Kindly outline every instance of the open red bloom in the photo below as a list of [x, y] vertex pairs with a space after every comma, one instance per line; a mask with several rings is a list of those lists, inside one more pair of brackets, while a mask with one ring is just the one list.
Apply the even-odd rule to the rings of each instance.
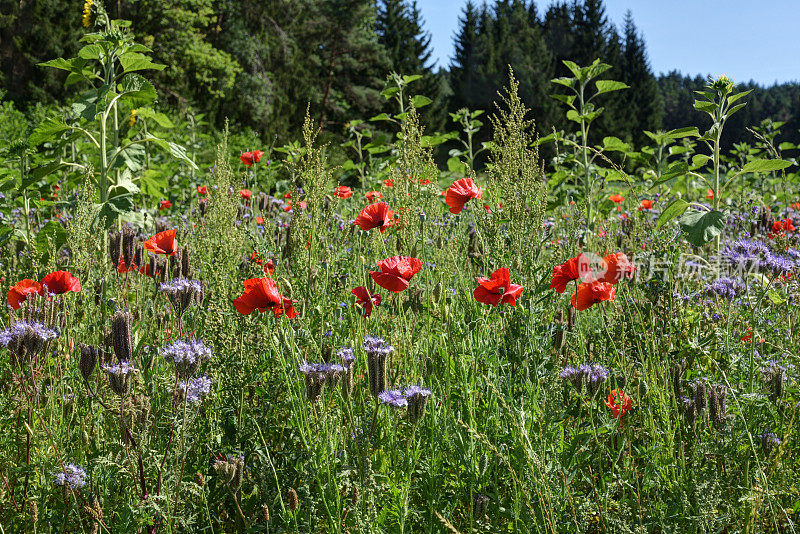
[[[287, 200], [287, 204], [284, 208], [285, 213], [286, 212], [293, 211], [295, 206], [292, 200]], [[306, 202], [301, 200], [296, 203], [296, 207], [300, 209], [301, 210], [306, 209], [307, 205]]]
[[593, 281], [591, 282], [584, 282], [579, 285], [577, 290], [573, 294], [571, 298], [571, 303], [577, 310], [581, 311], [587, 309], [597, 303], [605, 301], [614, 301], [616, 288], [610, 283], [602, 281]]
[[712, 189], [708, 188], [706, 198], [710, 200], [713, 200], [714, 198], [714, 193]]
[[138, 268], [133, 264], [131, 266], [127, 266], [123, 258], [121, 256], [118, 264], [117, 267], [117, 272], [120, 274], [124, 274], [127, 272], [134, 271]]
[[781, 221], [777, 221], [773, 222], [772, 228], [772, 232], [776, 234], [780, 233], [783, 231], [791, 232], [796, 231], [796, 228], [794, 227], [792, 219], [787, 218]]
[[653, 203], [653, 201], [648, 199], [644, 199], [642, 201], [641, 199], [639, 210], [642, 211], [640, 210], [648, 209], [646, 210], [652, 209]]
[[336, 187], [335, 192], [336, 196], [342, 199], [348, 198], [352, 196], [352, 189], [349, 187], [340, 185]]
[[281, 297], [281, 304], [273, 308], [274, 314], [278, 317], [285, 315], [287, 318], [292, 319], [297, 317], [297, 313], [293, 306], [294, 303], [298, 302], [297, 300], [293, 300], [285, 297]]
[[394, 213], [389, 209], [388, 204], [384, 202], [374, 204], [370, 204], [363, 209], [353, 223], [365, 231], [375, 228], [379, 228], [382, 233], [394, 223]]
[[370, 317], [374, 306], [380, 305], [382, 300], [381, 295], [377, 294], [370, 294], [368, 290], [365, 286], [360, 286], [351, 290], [351, 293], [358, 297], [356, 303], [360, 305], [364, 308], [364, 317]]
[[456, 181], [448, 188], [445, 194], [445, 199], [451, 213], [457, 214], [463, 210], [465, 203], [474, 198], [482, 198], [482, 189], [476, 185], [472, 178], [467, 177]]
[[27, 279], [23, 279], [10, 288], [7, 295], [7, 303], [12, 309], [17, 310], [20, 308], [21, 303], [27, 299], [29, 294], [42, 292], [41, 284], [33, 280]]
[[383, 288], [393, 292], [401, 292], [409, 287], [409, 281], [422, 268], [422, 262], [416, 258], [400, 256], [394, 256], [379, 262], [380, 272], [372, 271], [369, 274], [376, 283]]
[[791, 208], [795, 210], [800, 210], [800, 202], [795, 202], [791, 204]]
[[610, 200], [615, 203], [620, 203], [624, 201], [624, 197], [618, 194], [614, 194], [614, 195], [609, 196], [609, 200]]
[[257, 309], [261, 312], [278, 307], [283, 307], [284, 303], [283, 299], [278, 290], [276, 282], [269, 277], [248, 279], [243, 282], [245, 289], [242, 295], [234, 300], [234, 305], [237, 311], [244, 315], [248, 315]]
[[248, 200], [252, 198], [252, 193], [250, 190], [246, 189], [240, 189], [239, 193], [242, 199]]
[[164, 199], [159, 202], [159, 206], [158, 209], [161, 210], [167, 209], [173, 206], [172, 205], [171, 201]]
[[618, 283], [622, 278], [631, 278], [635, 270], [635, 265], [630, 262], [624, 253], [619, 252], [606, 256], [603, 260], [606, 270], [605, 274], [598, 280], [614, 284]]
[[42, 287], [42, 295], [46, 291], [50, 294], [58, 295], [70, 292], [81, 292], [81, 287], [80, 280], [67, 271], [56, 271], [45, 276], [40, 283]]
[[200, 195], [204, 195], [208, 194], [208, 187], [206, 186], [197, 186], [197, 193]]
[[252, 151], [245, 152], [241, 154], [240, 158], [243, 163], [249, 167], [254, 163], [260, 162], [259, 161], [264, 152], [259, 150], [254, 150]]
[[559, 293], [564, 293], [569, 282], [578, 279], [588, 280], [592, 277], [592, 273], [589, 262], [589, 258], [583, 254], [569, 259], [562, 265], [555, 266], [553, 270], [551, 283], [549, 287], [554, 289]]
[[375, 201], [376, 200], [381, 199], [383, 198], [383, 194], [377, 191], [370, 191], [365, 194], [366, 199], [371, 203]]
[[633, 409], [632, 401], [625, 393], [622, 389], [617, 390], [615, 389], [610, 392], [605, 403], [612, 411], [612, 417], [617, 418], [622, 417]]
[[274, 272], [274, 260], [271, 258], [264, 262], [260, 257], [258, 253], [254, 251], [251, 256], [250, 260], [262, 267], [265, 273], [272, 275]]
[[510, 270], [507, 268], [500, 268], [492, 273], [491, 278], [479, 277], [477, 280], [479, 285], [473, 292], [473, 296], [478, 302], [489, 305], [496, 306], [506, 303], [516, 307], [516, 300], [521, 294], [524, 289], [522, 285], [515, 285], [510, 282]]
[[394, 183], [392, 179], [387, 179], [383, 181], [383, 185], [387, 187], [393, 187], [394, 185]]
[[177, 230], [173, 229], [165, 231], [156, 234], [143, 243], [144, 248], [156, 254], [164, 254], [170, 256], [174, 255], [177, 250], [177, 243], [176, 236]]

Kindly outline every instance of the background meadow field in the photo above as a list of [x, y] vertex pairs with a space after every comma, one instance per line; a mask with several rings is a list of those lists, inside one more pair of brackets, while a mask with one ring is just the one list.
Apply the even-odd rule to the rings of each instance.
[[[73, 21], [31, 43], [25, 77], [4, 79], [0, 132], [0, 271], [7, 304], [0, 315], [0, 532], [794, 532], [800, 505], [796, 448], [800, 196], [798, 192], [796, 85], [753, 88], [719, 75], [664, 93], [647, 65], [643, 42], [629, 18], [622, 54], [613, 48], [600, 1], [553, 5], [544, 17], [525, 1], [464, 10], [457, 54], [481, 66], [430, 73], [417, 9], [403, 2], [381, 2], [377, 37], [370, 25], [328, 33], [314, 26], [314, 16], [353, 16], [374, 5], [355, 2], [287, 2], [283, 16], [310, 8], [290, 24], [268, 3], [288, 51], [303, 34], [325, 42], [319, 57], [273, 70], [275, 86], [228, 51], [233, 41], [277, 53], [270, 38], [247, 41], [249, 4], [228, 24], [231, 4], [126, 2], [113, 5], [52, 3], [50, 17], [64, 9]], [[165, 21], [185, 21], [172, 45], [147, 35], [159, 12]], [[573, 45], [553, 49], [555, 20], [562, 20]], [[388, 27], [411, 36], [420, 47], [392, 46]], [[671, 93], [691, 112], [661, 117]], [[548, 56], [539, 65], [518, 61], [520, 52]], [[43, 59], [33, 53], [56, 42], [62, 51]], [[23, 36], [22, 12], [8, 14]], [[328, 72], [309, 90], [312, 73]], [[602, 29], [603, 43], [586, 37]], [[192, 49], [195, 63], [178, 61]]]

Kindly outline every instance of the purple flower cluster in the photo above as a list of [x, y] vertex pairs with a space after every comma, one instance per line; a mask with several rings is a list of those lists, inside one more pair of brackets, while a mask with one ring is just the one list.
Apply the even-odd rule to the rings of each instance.
[[305, 375], [314, 374], [326, 376], [332, 374], [340, 373], [344, 371], [344, 366], [340, 364], [326, 363], [310, 363], [304, 362], [299, 366], [299, 370]]
[[110, 365], [105, 365], [101, 368], [109, 374], [118, 377], [125, 376], [132, 373], [134, 373], [138, 370], [125, 361], [119, 362], [121, 363]]
[[192, 404], [198, 404], [209, 394], [212, 382], [210, 378], [203, 376], [190, 379], [187, 381], [180, 381], [178, 385], [180, 393], [185, 393], [186, 400]]
[[707, 296], [711, 296], [715, 295], [728, 300], [732, 300], [742, 294], [745, 290], [745, 285], [739, 280], [728, 277], [722, 277], [706, 285], [704, 290]]
[[799, 265], [796, 255], [785, 255], [773, 252], [766, 243], [748, 238], [742, 238], [728, 244], [720, 253], [721, 257], [730, 265], [738, 271], [765, 271], [778, 275], [782, 275], [792, 271]]
[[84, 469], [73, 464], [64, 464], [62, 471], [55, 474], [55, 484], [58, 485], [68, 487], [74, 490], [82, 488], [87, 484], [86, 477], [86, 473]]
[[403, 390], [397, 389], [391, 389], [379, 393], [378, 397], [381, 402], [398, 408], [408, 406], [409, 402], [415, 399], [427, 399], [432, 393], [430, 389], [422, 386], [412, 385]]
[[187, 342], [179, 340], [172, 343], [162, 349], [161, 354], [165, 359], [174, 363], [179, 374], [184, 377], [195, 373], [202, 363], [212, 358], [213, 354], [211, 348], [200, 341], [192, 339]]
[[383, 338], [370, 335], [364, 338], [364, 348], [365, 352], [375, 354], [382, 354], [387, 355], [394, 351], [394, 347], [387, 344]]
[[354, 350], [350, 347], [344, 346], [339, 349], [336, 354], [340, 358], [344, 365], [346, 367], [355, 360]]
[[58, 337], [59, 333], [57, 330], [51, 328], [40, 322], [36, 322], [18, 321], [11, 327], [0, 332], [0, 345], [7, 347], [10, 345], [14, 345], [20, 340], [28, 336], [32, 336], [43, 343]]
[[608, 370], [604, 366], [597, 364], [590, 364], [586, 363], [578, 367], [570, 366], [565, 367], [560, 374], [561, 378], [570, 383], [580, 392], [584, 383], [586, 384], [587, 390], [590, 396], [594, 396], [602, 384], [608, 377]]
[[191, 280], [184, 278], [175, 278], [170, 282], [160, 283], [160, 290], [169, 293], [176, 293], [187, 292], [198, 293], [203, 291], [203, 284], [198, 281]]

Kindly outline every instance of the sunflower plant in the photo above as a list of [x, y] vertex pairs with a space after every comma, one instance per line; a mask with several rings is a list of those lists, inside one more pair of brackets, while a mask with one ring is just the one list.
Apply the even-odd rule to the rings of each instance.
[[[31, 179], [39, 179], [58, 170], [67, 169], [84, 173], [97, 188], [97, 216], [107, 227], [120, 217], [131, 218], [135, 196], [139, 191], [136, 180], [147, 164], [147, 145], [154, 144], [196, 170], [196, 165], [187, 155], [184, 147], [157, 136], [145, 128], [145, 121], [131, 118], [147, 119], [163, 128], [170, 128], [172, 124], [167, 117], [152, 108], [158, 98], [155, 88], [140, 72], [165, 69], [165, 65], [152, 62], [149, 48], [135, 42], [129, 29], [130, 21], [111, 19], [100, 3], [91, 3], [89, 13], [95, 15], [94, 29], [81, 38], [84, 45], [75, 57], [54, 59], [39, 65], [68, 72], [65, 85], [81, 84], [89, 87], [72, 104], [66, 116], [48, 118], [39, 125], [28, 140], [31, 147], [46, 145], [59, 158], [31, 170]], [[61, 148], [78, 140], [89, 143], [89, 158], [69, 161], [63, 157]]]

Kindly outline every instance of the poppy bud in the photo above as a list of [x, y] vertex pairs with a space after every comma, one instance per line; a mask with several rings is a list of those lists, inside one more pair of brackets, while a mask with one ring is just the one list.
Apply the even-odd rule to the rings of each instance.
[[80, 356], [79, 369], [84, 380], [88, 380], [96, 366], [97, 362], [97, 350], [94, 346], [81, 344], [80, 347]]
[[299, 508], [299, 499], [297, 493], [294, 488], [290, 488], [287, 493], [287, 499], [289, 507], [292, 512], [296, 512]]
[[132, 355], [133, 348], [132, 329], [131, 323], [132, 317], [130, 312], [117, 311], [112, 317], [111, 321], [112, 325], [112, 340], [114, 352], [120, 362], [125, 362], [129, 361]]

